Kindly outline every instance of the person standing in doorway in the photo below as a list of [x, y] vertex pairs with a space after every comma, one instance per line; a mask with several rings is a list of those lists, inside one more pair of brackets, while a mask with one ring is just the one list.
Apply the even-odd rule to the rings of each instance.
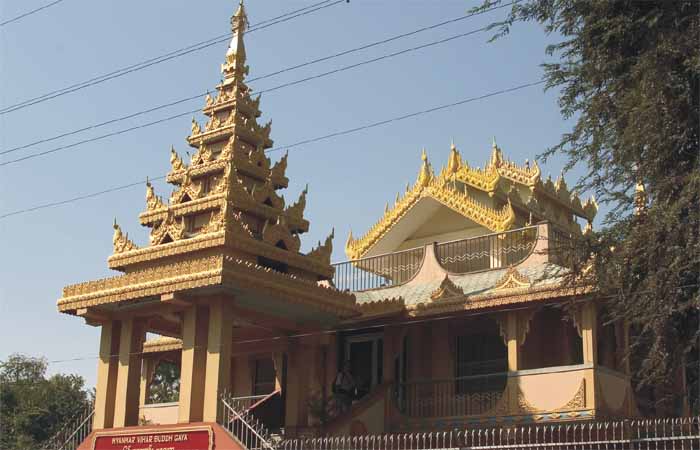
[[357, 387], [351, 371], [351, 365], [349, 361], [345, 361], [340, 372], [337, 375], [333, 386], [334, 392], [337, 398], [339, 413], [344, 413], [350, 409], [353, 400], [355, 396], [356, 387]]

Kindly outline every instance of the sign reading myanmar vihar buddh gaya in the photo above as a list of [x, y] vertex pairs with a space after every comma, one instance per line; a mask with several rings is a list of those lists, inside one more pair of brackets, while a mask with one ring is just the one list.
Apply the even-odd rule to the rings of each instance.
[[213, 450], [213, 430], [209, 427], [199, 427], [196, 428], [152, 429], [133, 431], [98, 432], [94, 435], [92, 450]]

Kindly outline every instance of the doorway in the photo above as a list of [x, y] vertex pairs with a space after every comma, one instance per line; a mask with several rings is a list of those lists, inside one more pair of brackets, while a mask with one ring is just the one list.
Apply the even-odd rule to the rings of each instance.
[[345, 346], [344, 351], [345, 359], [350, 362], [351, 372], [357, 386], [357, 399], [361, 398], [370, 392], [377, 386], [382, 383], [383, 375], [383, 341], [382, 334], [378, 333], [366, 334], [345, 337]]

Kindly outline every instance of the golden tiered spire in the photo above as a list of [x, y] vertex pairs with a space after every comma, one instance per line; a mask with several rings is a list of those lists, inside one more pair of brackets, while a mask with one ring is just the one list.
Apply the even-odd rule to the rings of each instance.
[[[287, 187], [289, 181], [286, 177], [287, 154], [273, 165], [265, 151], [273, 145], [270, 135], [272, 122], [260, 125], [259, 97], [252, 100], [250, 90], [244, 80], [248, 72], [244, 42], [244, 35], [249, 22], [242, 1], [231, 19], [233, 35], [221, 68], [223, 80], [216, 88], [216, 95], [207, 94], [202, 111], [209, 119], [203, 127], [193, 117], [188, 144], [195, 149], [187, 165], [173, 147], [170, 151], [171, 170], [166, 179], [176, 187], [167, 204], [157, 197], [151, 184], [147, 183], [146, 197], [147, 209], [140, 216], [141, 223], [151, 228], [150, 245], [155, 246], [184, 243], [192, 239], [220, 241], [233, 246], [255, 259], [264, 254], [264, 260], [276, 268], [296, 267], [295, 272], [316, 280], [327, 278], [333, 272], [326, 259], [325, 244], [307, 255], [299, 254], [300, 243], [299, 234], [309, 231], [309, 223], [304, 217], [308, 188], [304, 189], [295, 203], [285, 209], [285, 200], [277, 191]], [[115, 233], [115, 248], [126, 249], [125, 238]]]

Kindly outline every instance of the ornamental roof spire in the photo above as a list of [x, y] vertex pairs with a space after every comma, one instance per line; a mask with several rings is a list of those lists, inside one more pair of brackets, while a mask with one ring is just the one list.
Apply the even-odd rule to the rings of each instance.
[[226, 61], [222, 66], [222, 72], [226, 80], [235, 79], [242, 80], [244, 76], [248, 74], [248, 68], [245, 64], [246, 58], [245, 48], [243, 38], [248, 25], [248, 20], [242, 0], [241, 0], [237, 10], [231, 19], [231, 24], [233, 36], [226, 54]]

